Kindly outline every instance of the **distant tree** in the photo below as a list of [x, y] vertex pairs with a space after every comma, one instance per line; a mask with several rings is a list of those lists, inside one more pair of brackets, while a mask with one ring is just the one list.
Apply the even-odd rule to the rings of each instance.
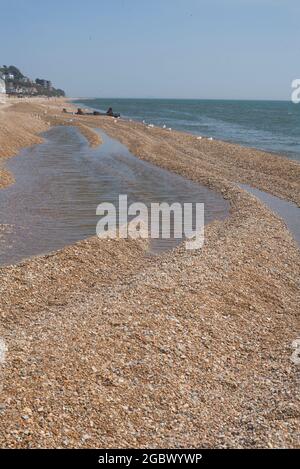
[[56, 89], [55, 92], [56, 90], [57, 96], [61, 96], [64, 97], [65, 95], [65, 94], [64, 90], [60, 89]]

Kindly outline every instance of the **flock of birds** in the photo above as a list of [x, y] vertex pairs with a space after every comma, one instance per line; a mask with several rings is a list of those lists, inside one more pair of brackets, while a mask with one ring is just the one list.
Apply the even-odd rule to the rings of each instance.
[[[151, 123], [147, 123], [144, 119], [142, 122], [144, 126], [145, 126], [150, 129], [153, 128], [155, 128], [155, 125]], [[213, 141], [213, 137], [207, 137], [197, 136], [196, 138], [197, 140], [201, 140], [205, 138], [208, 141]], [[171, 132], [172, 130], [172, 128], [167, 126], [166, 124], [163, 124], [162, 129], [167, 130]], [[115, 123], [116, 123], [121, 119], [119, 115], [118, 117], [113, 117], [114, 124]], [[129, 122], [133, 122], [133, 120], [129, 118]], [[74, 120], [72, 119], [68, 120], [71, 122]]]
[[[142, 122], [147, 128], [152, 129], [150, 128], [155, 128], [155, 125], [150, 123], [147, 123], [144, 119]], [[213, 137], [208, 137], [196, 136], [197, 140], [200, 140], [204, 138], [209, 141], [213, 141]], [[172, 129], [171, 127], [167, 127], [165, 123], [162, 127], [162, 129], [170, 131], [172, 131]], [[116, 117], [118, 118], [114, 118], [114, 122], [117, 123], [120, 118], [121, 117]], [[129, 122], [132, 122], [132, 119], [129, 119]]]
[[[152, 128], [156, 127], [154, 125], [150, 123], [151, 124], [147, 124], [145, 120], [143, 120], [142, 123], [146, 126], [148, 127], [146, 128]], [[162, 127], [162, 129], [169, 130], [167, 131], [172, 131], [172, 128], [171, 127], [167, 127], [165, 123]], [[200, 140], [205, 137], [199, 136], [197, 138], [196, 136], [197, 140]], [[212, 141], [213, 139], [213, 137], [208, 137], [207, 140]], [[130, 121], [131, 122], [132, 122], [131, 118]]]

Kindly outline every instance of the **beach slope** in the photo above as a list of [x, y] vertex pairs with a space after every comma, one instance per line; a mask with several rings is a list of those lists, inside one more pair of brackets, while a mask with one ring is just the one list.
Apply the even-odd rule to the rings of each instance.
[[[36, 134], [52, 125], [78, 125], [91, 144], [95, 144], [95, 128], [100, 128], [126, 145], [136, 156], [206, 185], [222, 193], [232, 206], [229, 217], [224, 222], [215, 222], [207, 227], [204, 248], [196, 251], [186, 251], [183, 246], [157, 257], [146, 256], [147, 245], [144, 241], [88, 239], [52, 254], [0, 269], [0, 334], [2, 350], [0, 368], [1, 402], [0, 441], [1, 447], [229, 447], [242, 448], [299, 447], [299, 367], [291, 359], [293, 342], [299, 335], [299, 299], [300, 257], [298, 247], [283, 222], [254, 197], [239, 188], [237, 183], [246, 183], [299, 204], [300, 164], [282, 157], [222, 142], [198, 140], [193, 136], [144, 126], [138, 123], [99, 117], [62, 115], [62, 107], [73, 107], [62, 100], [41, 100], [22, 104], [14, 103], [0, 114], [0, 140], [5, 146], [0, 155], [7, 158], [24, 146], [38, 142]], [[14, 178], [2, 169], [0, 180], [4, 188]]]

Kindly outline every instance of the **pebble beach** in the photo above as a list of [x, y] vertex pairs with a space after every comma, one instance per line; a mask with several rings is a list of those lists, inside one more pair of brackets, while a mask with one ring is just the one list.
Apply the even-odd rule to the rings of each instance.
[[[225, 220], [212, 222], [205, 229], [205, 242], [202, 250], [186, 251], [183, 245], [157, 256], [147, 256], [148, 244], [146, 240], [100, 240], [96, 236], [49, 254], [39, 256], [0, 269], [0, 446], [6, 448], [169, 448], [262, 448], [298, 448], [300, 427], [299, 366], [292, 361], [293, 341], [300, 337], [299, 304], [300, 253], [298, 245], [283, 221], [256, 198], [239, 187], [246, 184], [300, 206], [300, 163], [282, 156], [177, 131], [148, 126], [129, 120], [98, 116], [75, 116], [73, 105], [68, 100], [35, 98], [20, 100], [12, 98], [8, 105], [0, 107], [0, 190], [14, 183], [14, 175], [5, 168], [5, 162], [22, 149], [42, 142], [41, 133], [56, 125], [76, 126], [92, 147], [101, 145], [100, 129], [126, 146], [136, 157], [215, 190], [230, 203], [230, 213]], [[61, 113], [65, 107], [71, 114]]]

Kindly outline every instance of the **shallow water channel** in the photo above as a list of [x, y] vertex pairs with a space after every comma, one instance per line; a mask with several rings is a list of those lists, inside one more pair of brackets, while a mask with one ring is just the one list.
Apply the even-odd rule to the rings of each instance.
[[281, 199], [277, 197], [265, 192], [244, 184], [240, 184], [240, 187], [255, 196], [276, 214], [280, 216], [285, 223], [287, 227], [290, 231], [294, 238], [300, 246], [300, 208], [295, 204], [289, 201]]
[[[7, 188], [0, 191], [0, 223], [2, 227], [0, 234], [0, 264], [4, 265], [16, 263], [31, 256], [50, 252], [96, 234], [96, 225], [100, 217], [96, 215], [96, 207], [102, 202], [113, 202], [117, 207], [119, 194], [128, 194], [128, 203], [143, 202], [149, 207], [151, 202], [165, 202], [172, 203], [201, 202], [205, 204], [205, 223], [226, 218], [229, 211], [229, 203], [223, 199], [221, 195], [205, 187], [134, 157], [125, 146], [100, 131], [104, 143], [95, 149], [90, 148], [86, 140], [74, 127], [58, 126], [43, 134], [45, 139], [44, 143], [22, 150], [17, 156], [6, 161], [4, 166], [15, 175], [16, 182]], [[151, 240], [150, 245], [151, 252], [156, 253], [173, 248], [180, 240], [172, 238]]]

